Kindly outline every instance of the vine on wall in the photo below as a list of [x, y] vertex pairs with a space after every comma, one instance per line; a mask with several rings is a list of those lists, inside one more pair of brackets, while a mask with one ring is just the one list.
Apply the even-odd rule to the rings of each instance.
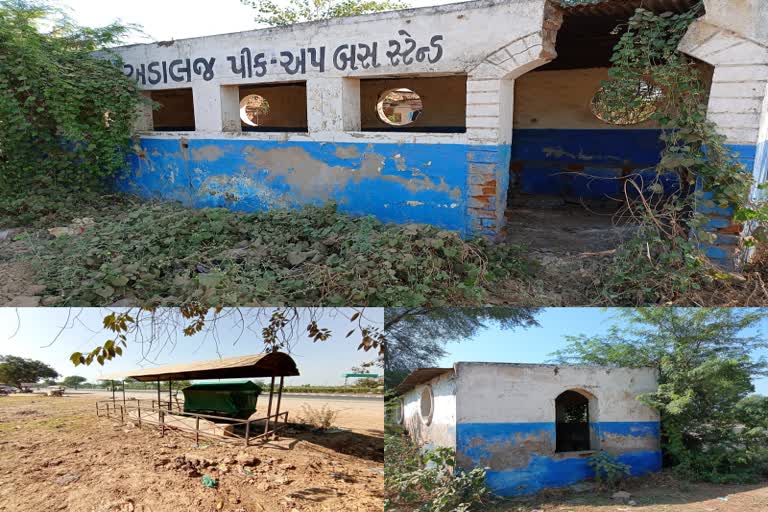
[[[768, 205], [751, 200], [750, 193], [754, 184], [751, 172], [737, 159], [738, 155], [726, 143], [726, 138], [717, 132], [716, 125], [707, 119], [707, 85], [703, 79], [701, 68], [694, 60], [676, 49], [692, 22], [703, 12], [703, 5], [699, 3], [689, 11], [679, 14], [668, 12], [659, 15], [639, 7], [628, 23], [627, 29], [614, 49], [608, 81], [604, 83], [602, 101], [618, 112], [630, 107], [642, 107], [647, 98], [637, 94], [638, 83], [650, 83], [658, 92], [656, 110], [652, 117], [662, 127], [662, 139], [665, 144], [657, 170], [659, 174], [673, 172], [680, 178], [681, 193], [673, 197], [673, 203], [663, 206], [682, 215], [687, 225], [695, 229], [700, 241], [713, 241], [714, 235], [700, 229], [708, 222], [707, 216], [697, 212], [695, 201], [713, 201], [707, 205], [722, 208], [734, 207], [734, 222], [768, 221]], [[745, 243], [750, 244], [761, 235], [761, 230], [755, 230]]]
[[115, 174], [125, 167], [125, 156], [129, 146], [132, 125], [141, 97], [135, 83], [125, 77], [113, 60], [95, 57], [95, 52], [117, 44], [130, 28], [116, 24], [94, 29], [77, 26], [60, 12], [42, 3], [23, 0], [0, 0], [0, 198], [4, 208], [19, 209], [21, 203], [12, 200], [37, 196], [47, 189], [52, 205], [70, 193], [104, 192], [110, 189]]

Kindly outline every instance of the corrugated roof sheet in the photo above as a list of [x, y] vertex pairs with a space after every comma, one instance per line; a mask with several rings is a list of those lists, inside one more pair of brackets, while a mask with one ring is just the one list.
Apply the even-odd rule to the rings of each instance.
[[123, 380], [131, 378], [144, 382], [150, 381], [208, 379], [248, 378], [279, 376], [298, 376], [299, 372], [293, 359], [287, 354], [280, 352], [266, 353], [185, 364], [163, 366], [152, 368], [103, 375], [99, 380]]
[[401, 395], [418, 385], [429, 381], [438, 376], [454, 371], [453, 368], [419, 368], [410, 373], [396, 388], [395, 390], [398, 395]]

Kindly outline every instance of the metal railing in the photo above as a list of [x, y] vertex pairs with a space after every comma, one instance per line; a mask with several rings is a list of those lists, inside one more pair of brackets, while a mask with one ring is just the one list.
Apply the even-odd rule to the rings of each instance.
[[[96, 409], [97, 417], [117, 418], [118, 414], [122, 423], [135, 420], [140, 429], [144, 424], [158, 426], [161, 431], [161, 435], [165, 435], [165, 430], [175, 430], [183, 432], [194, 433], [197, 445], [201, 436], [229, 442], [244, 441], [245, 445], [249, 446], [251, 440], [267, 439], [286, 427], [288, 419], [287, 411], [256, 418], [241, 419], [205, 414], [184, 412], [181, 404], [172, 402], [164, 401], [150, 400], [134, 400], [126, 401], [110, 399], [96, 402]], [[213, 434], [199, 428], [201, 419], [213, 425]], [[195, 420], [194, 428], [174, 418], [184, 418], [187, 417]], [[261, 421], [265, 424], [262, 432], [254, 435], [255, 429]], [[237, 425], [245, 433], [241, 436], [235, 432]], [[223, 434], [215, 434], [216, 428], [220, 428]]]

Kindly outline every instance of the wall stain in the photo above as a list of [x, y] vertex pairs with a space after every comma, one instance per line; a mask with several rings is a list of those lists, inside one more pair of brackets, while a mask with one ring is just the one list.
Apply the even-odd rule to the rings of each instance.
[[434, 191], [448, 193], [453, 200], [461, 199], [461, 190], [457, 187], [451, 188], [441, 177], [439, 183], [428, 177], [424, 177], [420, 179], [381, 174], [386, 158], [379, 153], [367, 152], [363, 154], [359, 168], [330, 165], [322, 160], [314, 157], [302, 147], [280, 147], [269, 149], [260, 149], [249, 145], [244, 151], [246, 160], [251, 165], [250, 172], [267, 172], [264, 182], [271, 183], [279, 178], [302, 198], [327, 201], [334, 191], [346, 188], [350, 182], [357, 184], [364, 179], [373, 179], [398, 183], [412, 193], [423, 191]]
[[192, 149], [192, 159], [196, 161], [215, 161], [221, 158], [224, 154], [221, 148], [217, 145], [209, 144], [201, 147], [197, 149]]
[[514, 438], [501, 441], [488, 442], [484, 437], [478, 436], [469, 440], [467, 444], [468, 451], [476, 453], [480, 457], [470, 456], [466, 453], [458, 453], [457, 457], [462, 467], [472, 467], [477, 465], [488, 467], [493, 471], [500, 471], [527, 468], [533, 455], [552, 454], [554, 450], [553, 440], [550, 432], [544, 430], [539, 432], [527, 434], [516, 433]]

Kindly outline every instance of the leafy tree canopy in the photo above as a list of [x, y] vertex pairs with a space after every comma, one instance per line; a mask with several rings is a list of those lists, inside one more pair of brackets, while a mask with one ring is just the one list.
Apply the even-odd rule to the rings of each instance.
[[73, 388], [77, 389], [79, 386], [87, 381], [86, 377], [76, 376], [69, 376], [65, 377], [62, 383], [65, 387]]
[[257, 12], [255, 22], [272, 26], [283, 26], [297, 23], [380, 12], [408, 8], [409, 4], [396, 0], [290, 0], [286, 3], [269, 0], [241, 0], [243, 4], [254, 8]]
[[525, 328], [538, 325], [535, 318], [539, 308], [479, 307], [473, 308], [388, 308], [385, 312], [385, 330], [387, 341], [385, 360], [385, 386], [390, 389], [400, 383], [410, 371], [417, 368], [435, 366], [440, 358], [446, 354], [444, 347], [447, 342], [454, 342], [467, 340], [490, 325], [496, 325], [503, 329]]
[[35, 383], [44, 378], [56, 378], [60, 375], [53, 368], [40, 361], [9, 355], [5, 356], [0, 356], [0, 381], [13, 385], [22, 390], [22, 383]]

